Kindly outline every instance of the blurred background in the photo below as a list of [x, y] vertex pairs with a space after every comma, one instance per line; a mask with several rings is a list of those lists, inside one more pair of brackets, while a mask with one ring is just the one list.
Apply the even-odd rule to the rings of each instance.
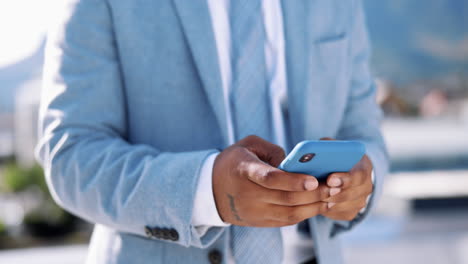
[[[468, 1], [428, 0], [394, 0], [380, 1], [366, 0], [365, 5], [373, 50], [372, 67], [379, 88], [378, 99], [386, 114], [383, 128], [392, 160], [391, 172], [386, 181], [384, 193], [376, 209], [364, 223], [344, 236], [345, 259], [350, 263], [468, 263]], [[36, 132], [45, 32], [50, 14], [58, 0], [12, 0], [0, 2], [0, 239], [0, 263], [55, 263], [68, 264], [83, 263], [86, 253], [86, 246], [92, 229], [91, 225], [66, 213], [54, 204], [46, 187], [42, 171], [34, 162], [33, 149], [37, 139]]]

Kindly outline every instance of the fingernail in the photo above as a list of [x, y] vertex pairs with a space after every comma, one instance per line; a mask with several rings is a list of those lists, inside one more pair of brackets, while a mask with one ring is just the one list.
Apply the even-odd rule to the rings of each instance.
[[331, 180], [330, 178], [329, 185], [332, 187], [337, 187], [341, 186], [342, 182], [340, 178], [332, 178]]
[[315, 190], [318, 186], [318, 182], [314, 180], [306, 180], [304, 184], [305, 189], [308, 190]]
[[336, 203], [328, 203], [328, 208], [332, 208]]
[[330, 196], [333, 196], [341, 192], [341, 189], [339, 188], [331, 188], [329, 191]]

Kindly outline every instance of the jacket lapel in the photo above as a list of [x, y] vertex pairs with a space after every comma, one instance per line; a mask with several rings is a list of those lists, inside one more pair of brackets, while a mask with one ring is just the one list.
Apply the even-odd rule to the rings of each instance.
[[223, 90], [219, 68], [216, 44], [212, 27], [211, 18], [206, 1], [200, 0], [174, 0], [175, 5], [191, 51], [201, 80], [206, 94], [217, 119], [224, 141], [225, 145], [229, 144], [228, 138], [225, 108], [224, 103]]

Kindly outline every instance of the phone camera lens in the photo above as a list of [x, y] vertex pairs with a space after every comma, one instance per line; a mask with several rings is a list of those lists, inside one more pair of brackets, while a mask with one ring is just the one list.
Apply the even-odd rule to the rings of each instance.
[[314, 158], [315, 154], [313, 153], [309, 153], [304, 155], [299, 159], [299, 162], [304, 163], [308, 162]]

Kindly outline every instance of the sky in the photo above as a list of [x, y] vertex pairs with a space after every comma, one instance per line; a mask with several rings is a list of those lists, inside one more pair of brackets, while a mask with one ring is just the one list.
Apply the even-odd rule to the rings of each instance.
[[32, 54], [40, 45], [44, 37], [48, 21], [48, 15], [51, 11], [52, 3], [60, 0], [2, 0], [0, 3], [0, 31], [1, 35], [0, 48], [0, 69], [8, 65], [25, 58]]

